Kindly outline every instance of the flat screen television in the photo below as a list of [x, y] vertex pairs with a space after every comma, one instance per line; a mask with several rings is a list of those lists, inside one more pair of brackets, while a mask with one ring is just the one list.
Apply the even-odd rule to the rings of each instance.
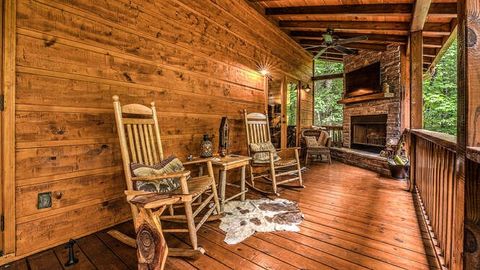
[[378, 93], [382, 92], [381, 84], [380, 71], [380, 62], [377, 62], [358, 69], [345, 74], [345, 81], [346, 97], [352, 97], [371, 94]]

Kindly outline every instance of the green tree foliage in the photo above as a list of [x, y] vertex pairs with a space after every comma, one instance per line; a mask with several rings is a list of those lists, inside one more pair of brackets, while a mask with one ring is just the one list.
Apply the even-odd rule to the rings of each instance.
[[287, 99], [287, 125], [291, 126], [295, 126], [296, 125], [297, 115], [297, 102], [298, 104], [297, 97], [298, 91], [297, 89], [298, 85], [294, 83], [289, 83], [287, 87], [288, 96]]
[[423, 104], [424, 108], [424, 128], [430, 130], [456, 135], [457, 115], [457, 43], [455, 41], [446, 52], [436, 67], [434, 74], [423, 82], [424, 88]]
[[[343, 120], [343, 106], [336, 102], [342, 98], [343, 88], [343, 79], [336, 79], [317, 81], [315, 82], [314, 103], [314, 124], [318, 126], [323, 125], [341, 125]], [[315, 63], [315, 75], [321, 75], [343, 73], [343, 63], [332, 62], [317, 60]]]

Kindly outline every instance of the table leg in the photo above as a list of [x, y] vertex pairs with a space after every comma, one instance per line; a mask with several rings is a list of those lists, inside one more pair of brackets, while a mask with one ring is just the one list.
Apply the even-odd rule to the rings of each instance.
[[241, 169], [241, 190], [242, 194], [241, 197], [241, 201], [244, 201], [245, 199], [245, 186], [246, 178], [245, 174], [246, 176], [245, 170], [246, 172], [246, 166], [242, 166]]
[[226, 170], [220, 169], [219, 173], [220, 183], [220, 204], [221, 212], [225, 211], [224, 210], [225, 199], [226, 185]]

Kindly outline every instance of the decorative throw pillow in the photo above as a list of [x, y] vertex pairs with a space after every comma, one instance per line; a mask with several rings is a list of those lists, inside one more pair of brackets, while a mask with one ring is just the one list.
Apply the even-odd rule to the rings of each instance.
[[318, 139], [318, 142], [319, 146], [326, 146], [329, 136], [327, 132], [323, 131], [322, 131]]
[[[274, 146], [273, 145], [269, 140], [268, 142], [256, 143], [251, 143], [250, 145], [250, 149], [253, 153], [253, 162], [256, 163], [269, 163], [270, 161], [270, 154], [269, 152], [273, 153], [273, 160], [276, 161], [280, 160], [280, 158], [277, 153]], [[258, 152], [260, 151], [269, 151], [267, 152]]]
[[[146, 165], [137, 163], [131, 163], [131, 169], [133, 176], [142, 177], [159, 175], [163, 175], [168, 173], [177, 172], [183, 171], [185, 169], [183, 165], [179, 159], [174, 156], [171, 156], [158, 163], [151, 166]], [[160, 193], [167, 193], [175, 190], [180, 187], [180, 178], [167, 178], [154, 181], [135, 181], [135, 185], [136, 190], [140, 190], [144, 191]]]
[[304, 137], [306, 144], [306, 146], [309, 147], [318, 147], [319, 145], [317, 140], [315, 136], [306, 136]]

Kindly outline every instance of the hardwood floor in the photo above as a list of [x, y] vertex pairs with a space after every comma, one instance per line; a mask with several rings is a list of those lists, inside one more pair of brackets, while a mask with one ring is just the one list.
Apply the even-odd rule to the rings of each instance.
[[[306, 188], [301, 190], [282, 190], [282, 198], [297, 201], [305, 216], [299, 233], [288, 232], [258, 233], [238, 245], [229, 245], [223, 242], [224, 234], [218, 227], [218, 223], [209, 223], [199, 231], [199, 244], [206, 248], [207, 254], [194, 260], [187, 260], [176, 258], [169, 258], [165, 269], [357, 269], [436, 269], [435, 260], [424, 231], [417, 221], [417, 214], [412, 195], [406, 191], [406, 183], [379, 176], [373, 172], [340, 163], [335, 163], [331, 165], [323, 164], [314, 165], [304, 173]], [[103, 231], [79, 239], [75, 251], [81, 262], [73, 267], [62, 267], [67, 259], [67, 252], [62, 245], [10, 264], [9, 269], [137, 269], [135, 250], [117, 241]], [[186, 235], [166, 235], [170, 246], [185, 246], [188, 240]], [[119, 230], [132, 235], [133, 229], [132, 223], [125, 223], [117, 226]], [[250, 193], [250, 197], [258, 196]]]

